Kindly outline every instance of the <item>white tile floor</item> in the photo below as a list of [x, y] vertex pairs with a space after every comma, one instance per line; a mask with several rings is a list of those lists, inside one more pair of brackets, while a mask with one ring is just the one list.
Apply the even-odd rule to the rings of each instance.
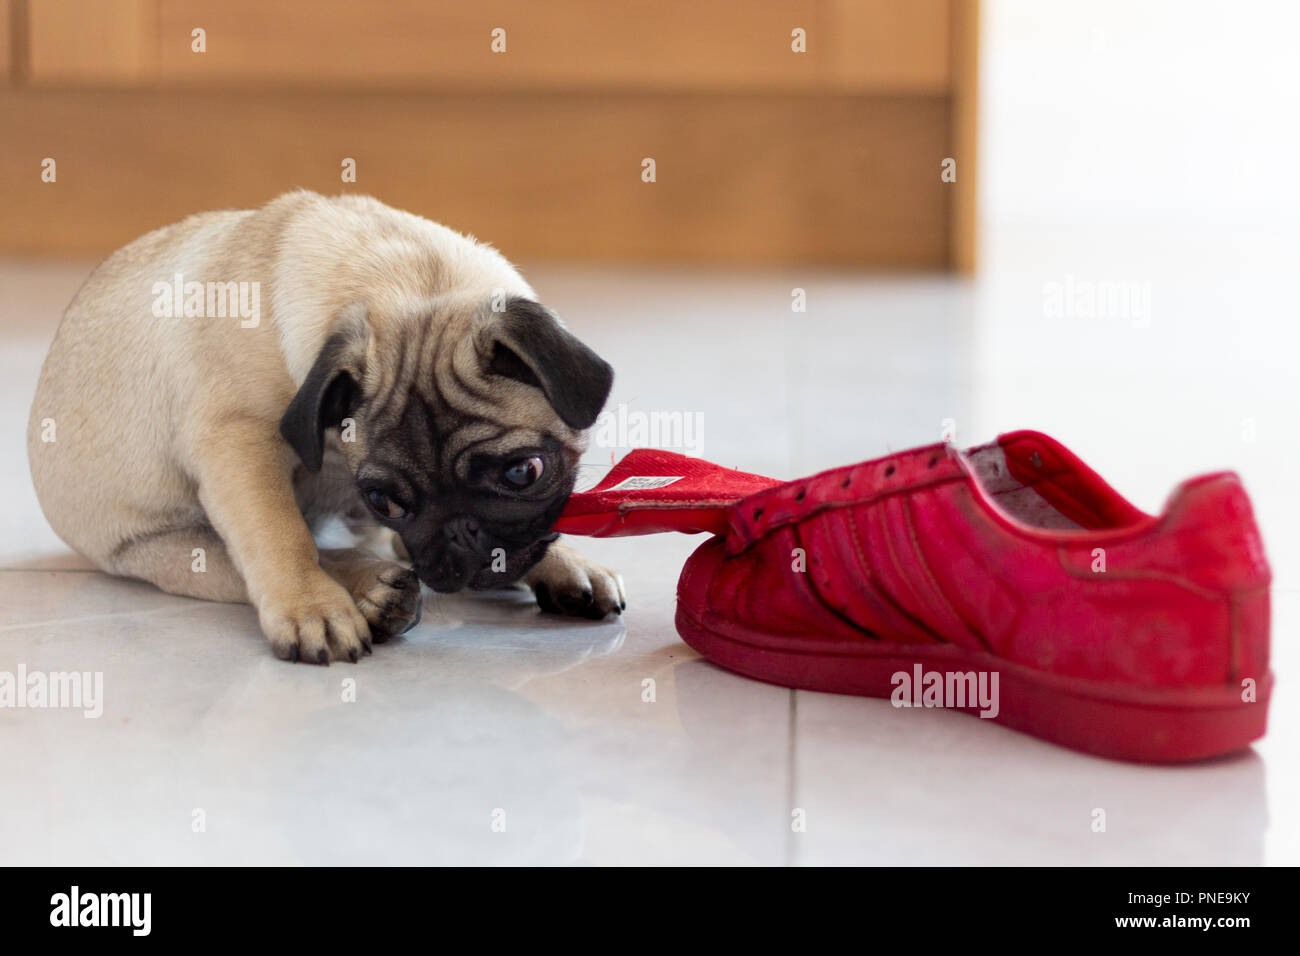
[[[935, 277], [867, 277], [815, 271], [735, 273], [532, 268], [535, 286], [619, 370], [612, 405], [703, 415], [702, 458], [786, 478], [937, 439], [943, 419], [955, 419], [963, 443], [1022, 426], [1045, 429], [1068, 443], [1141, 506], [1154, 511], [1177, 480], [1213, 467], [1239, 468], [1253, 494], [1275, 570], [1275, 669], [1280, 673], [1269, 736], [1251, 752], [1200, 766], [1166, 769], [1124, 765], [1075, 754], [959, 714], [892, 709], [887, 702], [790, 691], [736, 677], [702, 661], [677, 638], [672, 623], [677, 572], [700, 538], [665, 536], [579, 543], [625, 575], [631, 602], [624, 620], [593, 625], [540, 617], [526, 596], [428, 597], [422, 625], [356, 666], [289, 666], [269, 656], [250, 609], [184, 600], [92, 571], [47, 529], [29, 483], [22, 435], [40, 360], [60, 312], [88, 264], [0, 263], [0, 615], [0, 669], [103, 671], [104, 715], [0, 708], [0, 863], [355, 863], [496, 862], [596, 863], [1300, 863], [1300, 712], [1292, 688], [1300, 604], [1296, 426], [1294, 238], [1224, 234], [1214, 238], [1000, 235], [989, 248], [989, 273], [976, 285]], [[1044, 291], [1067, 279], [1150, 282], [1149, 316], [1052, 318]], [[791, 313], [791, 288], [807, 290], [808, 312]], [[1092, 833], [1093, 808], [1106, 810], [1107, 832]], [[791, 832], [792, 809], [806, 812], [807, 832]], [[357, 702], [341, 702], [344, 679], [356, 679]], [[642, 701], [645, 680], [655, 680], [656, 701]], [[205, 811], [206, 831], [193, 832], [195, 809]], [[492, 830], [496, 810], [505, 811], [506, 832]], [[622, 450], [593, 448], [595, 464]]]

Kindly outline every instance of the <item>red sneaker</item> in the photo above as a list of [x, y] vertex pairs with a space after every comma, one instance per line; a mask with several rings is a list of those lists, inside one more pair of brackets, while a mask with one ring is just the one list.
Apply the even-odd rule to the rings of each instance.
[[1187, 761], [1241, 749], [1264, 733], [1272, 679], [1269, 669], [1269, 570], [1248, 498], [1236, 474], [1219, 473], [1188, 480], [1176, 489], [1159, 518], [1140, 512], [1063, 446], [1045, 435], [1025, 430], [964, 452], [939, 444], [773, 486], [725, 506], [710, 498], [705, 513], [726, 515], [726, 529], [691, 555], [679, 580], [677, 628], [687, 643], [718, 664], [752, 677], [797, 688], [892, 698], [896, 704], [955, 707], [1057, 743], [1104, 756], [1143, 761]]

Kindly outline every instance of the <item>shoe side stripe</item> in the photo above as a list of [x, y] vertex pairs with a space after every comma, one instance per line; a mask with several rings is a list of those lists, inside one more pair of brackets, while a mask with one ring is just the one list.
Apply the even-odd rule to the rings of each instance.
[[850, 509], [845, 512], [864, 584], [865, 598], [908, 624], [914, 631], [936, 643], [947, 643], [927, 625], [899, 603], [875, 571], [863, 547], [857, 517], [864, 511], [869, 521], [883, 503], [878, 499], [858, 509]]
[[949, 600], [935, 576], [921, 548], [915, 526], [913, 511], [915, 502], [911, 498], [902, 500], [902, 510], [916, 563], [920, 568], [933, 594], [948, 611], [954, 620], [958, 622], [970, 638], [977, 642], [984, 650], [993, 651], [992, 646], [985, 636], [963, 616]]
[[[820, 606], [867, 639], [874, 641], [880, 641], [882, 637], [870, 628], [852, 618], [847, 611], [847, 603], [845, 608], [838, 607], [832, 602], [818, 585], [816, 575], [808, 573], [802, 589]], [[819, 550], [810, 546], [811, 542], [805, 540], [800, 526], [796, 525], [791, 529], [793, 538], [798, 547], [803, 548], [812, 560], [822, 563], [819, 558], [813, 557]], [[822, 585], [830, 592], [834, 591], [833, 577], [828, 575]]]

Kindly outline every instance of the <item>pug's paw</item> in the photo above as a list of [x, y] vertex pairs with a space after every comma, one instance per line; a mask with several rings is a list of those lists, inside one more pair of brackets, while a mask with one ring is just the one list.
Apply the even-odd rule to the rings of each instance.
[[392, 636], [403, 634], [417, 625], [422, 615], [420, 584], [414, 571], [394, 562], [384, 560], [359, 549], [323, 550], [320, 554], [321, 567], [348, 591], [367, 623], [375, 643], [383, 643]]
[[294, 582], [293, 587], [264, 596], [258, 606], [260, 624], [276, 656], [282, 659], [326, 665], [332, 660], [349, 660], [355, 663], [363, 653], [369, 653], [370, 632], [368, 623], [347, 591], [335, 580], [322, 572]]
[[567, 546], [552, 543], [543, 557], [528, 573], [524, 579], [534, 590], [538, 605], [546, 612], [601, 620], [611, 613], [620, 615], [626, 607], [626, 595], [621, 575], [591, 561]]

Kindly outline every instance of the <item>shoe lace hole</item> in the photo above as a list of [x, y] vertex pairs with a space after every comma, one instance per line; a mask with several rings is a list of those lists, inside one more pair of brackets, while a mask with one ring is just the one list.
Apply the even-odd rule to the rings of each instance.
[[929, 459], [927, 467], [932, 469], [936, 465], [938, 461], [938, 457], [934, 456]]
[[756, 509], [753, 513], [753, 518], [756, 520], [760, 518], [764, 512], [764, 509], [760, 507]]
[[804, 500], [806, 493], [806, 489], [801, 489], [797, 493], [795, 497], [795, 502], [801, 502]]
[[841, 483], [840, 487], [843, 489], [847, 489], [851, 482], [851, 477], [845, 477]]
[[891, 464], [891, 465], [887, 467], [884, 473], [887, 478], [893, 475], [895, 471], [895, 466]]

